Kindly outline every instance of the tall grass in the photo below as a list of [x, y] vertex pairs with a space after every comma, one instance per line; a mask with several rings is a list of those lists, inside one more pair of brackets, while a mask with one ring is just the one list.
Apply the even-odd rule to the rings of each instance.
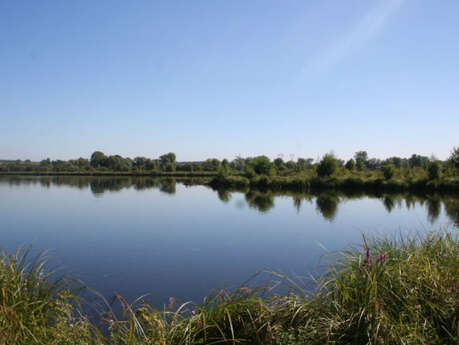
[[60, 281], [51, 281], [49, 273], [44, 272], [42, 256], [28, 265], [24, 252], [2, 256], [0, 274], [1, 303], [0, 308], [0, 344], [153, 344], [157, 345], [176, 344], [248, 344], [260, 345], [339, 344], [458, 344], [459, 288], [459, 246], [457, 234], [449, 232], [436, 232], [429, 235], [406, 239], [364, 239], [362, 246], [343, 251], [326, 274], [317, 280], [317, 289], [310, 293], [293, 280], [278, 274], [291, 289], [285, 294], [265, 294], [266, 290], [244, 287], [231, 291], [225, 290], [217, 291], [201, 304], [187, 303], [176, 306], [173, 299], [166, 310], [157, 310], [140, 298], [130, 304], [121, 297], [116, 296], [124, 311], [121, 317], [109, 312], [104, 317], [104, 324], [98, 330], [82, 314], [68, 286]]
[[43, 252], [34, 258], [30, 258], [30, 251], [21, 249], [12, 254], [1, 253], [0, 262], [0, 344], [91, 344], [97, 337], [92, 325], [78, 312], [78, 297], [71, 284], [62, 278], [58, 279], [52, 277], [54, 272], [45, 269], [46, 257]]

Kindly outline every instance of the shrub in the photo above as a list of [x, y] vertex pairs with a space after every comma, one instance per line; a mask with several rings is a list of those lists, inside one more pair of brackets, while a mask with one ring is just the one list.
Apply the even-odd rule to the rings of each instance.
[[430, 162], [428, 166], [428, 176], [430, 180], [439, 179], [441, 176], [441, 166], [440, 162], [436, 161], [432, 161], [434, 162]]
[[345, 165], [345, 168], [350, 171], [354, 170], [355, 166], [355, 162], [352, 158], [348, 160]]
[[383, 170], [383, 174], [385, 179], [387, 180], [391, 180], [395, 173], [395, 168], [392, 164], [388, 164], [384, 166], [382, 170]]
[[454, 147], [448, 160], [458, 171], [459, 169], [459, 147]]
[[259, 175], [263, 175], [270, 176], [274, 175], [276, 170], [274, 165], [267, 156], [259, 156], [254, 159], [250, 164], [250, 165], [255, 173]]
[[328, 177], [332, 175], [337, 169], [338, 167], [338, 163], [333, 154], [326, 154], [319, 163], [317, 167], [317, 173], [319, 177]]

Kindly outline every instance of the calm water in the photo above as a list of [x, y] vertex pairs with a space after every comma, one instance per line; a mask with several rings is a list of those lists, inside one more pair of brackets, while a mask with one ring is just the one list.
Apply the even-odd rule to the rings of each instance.
[[271, 269], [294, 275], [305, 275], [318, 266], [319, 260], [326, 251], [340, 250], [351, 244], [360, 243], [361, 234], [403, 234], [459, 224], [459, 197], [397, 195], [343, 195], [330, 193], [319, 195], [285, 195], [265, 193], [217, 192], [203, 186], [189, 186], [169, 180], [157, 180], [146, 178], [29, 177], [0, 177], [0, 218], [1, 248], [11, 251], [22, 245], [32, 245], [34, 250], [51, 249], [52, 265], [61, 267], [61, 272], [71, 273], [108, 297], [116, 292], [130, 299], [149, 292], [162, 304], [172, 295], [183, 301], [191, 299], [197, 301], [217, 287], [238, 285], [260, 269]]

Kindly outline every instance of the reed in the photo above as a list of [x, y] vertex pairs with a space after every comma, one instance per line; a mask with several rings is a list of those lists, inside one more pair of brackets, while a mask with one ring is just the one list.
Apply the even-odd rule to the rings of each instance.
[[289, 288], [286, 293], [267, 293], [267, 288], [241, 287], [234, 290], [219, 290], [199, 304], [189, 302], [177, 306], [173, 299], [165, 310], [157, 310], [140, 298], [130, 304], [121, 296], [116, 296], [123, 309], [122, 316], [109, 312], [104, 314], [102, 326], [95, 327], [83, 314], [78, 303], [78, 295], [64, 280], [54, 280], [44, 268], [43, 255], [28, 263], [26, 250], [11, 254], [3, 254], [0, 260], [0, 285], [2, 297], [0, 305], [0, 344], [115, 344], [119, 345], [222, 344], [284, 345], [315, 344], [458, 344], [459, 286], [459, 244], [456, 232], [446, 231], [405, 238], [363, 238], [363, 243], [340, 253], [327, 272], [316, 281], [316, 287], [312, 292], [296, 281], [281, 274], [270, 272], [279, 280], [284, 282]]

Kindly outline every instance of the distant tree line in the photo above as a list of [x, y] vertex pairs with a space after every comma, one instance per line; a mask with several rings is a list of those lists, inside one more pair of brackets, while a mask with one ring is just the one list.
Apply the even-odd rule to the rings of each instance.
[[329, 177], [333, 175], [352, 173], [381, 172], [384, 178], [388, 180], [401, 173], [406, 174], [426, 174], [431, 180], [445, 176], [457, 176], [459, 171], [459, 148], [453, 148], [450, 156], [445, 162], [435, 158], [414, 154], [410, 158], [392, 157], [385, 159], [369, 158], [367, 151], [358, 151], [352, 158], [347, 161], [342, 160], [329, 153], [316, 161], [311, 158], [301, 158], [285, 161], [279, 157], [273, 160], [265, 156], [249, 157], [244, 158], [238, 156], [231, 161], [224, 159], [210, 158], [201, 162], [177, 162], [175, 154], [171, 152], [155, 158], [140, 157], [130, 158], [117, 155], [106, 155], [100, 151], [95, 151], [89, 159], [83, 158], [73, 159], [66, 161], [45, 159], [39, 162], [33, 162], [29, 160], [0, 161], [0, 172], [89, 172], [93, 171], [136, 172], [213, 172], [222, 175], [243, 175], [249, 178], [259, 175], [272, 176], [289, 176], [305, 174], [315, 174], [320, 177]]

